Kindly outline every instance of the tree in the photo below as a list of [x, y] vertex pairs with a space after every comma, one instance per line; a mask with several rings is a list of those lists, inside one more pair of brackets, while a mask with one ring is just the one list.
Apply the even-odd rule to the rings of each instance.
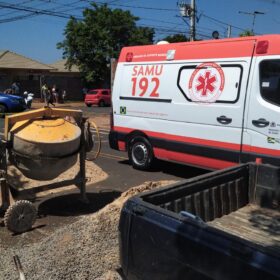
[[130, 11], [126, 11], [119, 9], [110, 9], [106, 4], [100, 5], [93, 3], [91, 9], [85, 9], [83, 13], [83, 20], [79, 21], [72, 17], [67, 24], [64, 31], [65, 40], [57, 44], [58, 49], [63, 49], [63, 57], [67, 59], [67, 67], [70, 69], [72, 65], [77, 65], [86, 81], [97, 86], [102, 86], [109, 81], [110, 73], [110, 59], [118, 57], [121, 49], [125, 46], [151, 44], [153, 41], [154, 31], [152, 28], [136, 26], [136, 22], [139, 18], [132, 15]]
[[183, 42], [190, 41], [190, 39], [184, 35], [182, 34], [176, 34], [168, 36], [163, 39], [164, 41], [168, 41], [170, 43]]
[[254, 36], [254, 35], [253, 31], [249, 30], [246, 30], [239, 34], [240, 37]]

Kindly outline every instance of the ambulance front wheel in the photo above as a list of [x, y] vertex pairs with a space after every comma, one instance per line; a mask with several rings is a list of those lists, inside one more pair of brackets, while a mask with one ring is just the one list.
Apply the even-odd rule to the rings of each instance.
[[153, 159], [154, 159], [153, 150], [151, 145], [149, 141], [144, 137], [140, 136], [136, 136], [129, 141], [128, 149], [128, 153], [129, 159], [132, 165], [135, 169], [143, 170], [147, 170], [151, 167]]

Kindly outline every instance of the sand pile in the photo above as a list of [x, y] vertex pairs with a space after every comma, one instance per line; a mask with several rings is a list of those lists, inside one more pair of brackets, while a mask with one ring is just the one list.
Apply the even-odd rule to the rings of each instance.
[[26, 278], [30, 280], [58, 279], [63, 280], [75, 279], [80, 280], [85, 279], [107, 279], [121, 279], [116, 271], [119, 269], [118, 244], [118, 227], [120, 212], [122, 207], [126, 200], [135, 194], [153, 189], [173, 182], [170, 181], [163, 181], [159, 182], [148, 182], [133, 188], [124, 193], [116, 200], [94, 214], [80, 217], [78, 221], [72, 224], [57, 230], [50, 236], [38, 243], [32, 244], [22, 248], [20, 246], [9, 249], [0, 248], [1, 252], [0, 257], [0, 279], [11, 280], [19, 279], [13, 261], [13, 255], [17, 254], [21, 261]]

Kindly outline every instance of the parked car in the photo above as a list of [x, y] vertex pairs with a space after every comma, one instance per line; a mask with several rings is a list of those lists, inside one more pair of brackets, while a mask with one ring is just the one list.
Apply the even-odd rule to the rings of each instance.
[[91, 107], [93, 105], [97, 105], [101, 107], [108, 106], [112, 105], [111, 104], [111, 90], [109, 89], [91, 89], [93, 90], [89, 90], [85, 96], [85, 104], [89, 107]]
[[0, 113], [15, 112], [20, 112], [24, 111], [27, 107], [25, 101], [22, 97], [19, 96], [2, 93], [0, 91]]

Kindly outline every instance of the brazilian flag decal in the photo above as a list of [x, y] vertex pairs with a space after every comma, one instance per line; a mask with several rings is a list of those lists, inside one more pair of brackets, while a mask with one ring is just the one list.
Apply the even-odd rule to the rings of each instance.
[[121, 105], [120, 110], [120, 114], [125, 115], [126, 113], [126, 107], [122, 107]]
[[271, 144], [275, 144], [276, 143], [276, 139], [272, 137], [267, 137], [267, 142]]

